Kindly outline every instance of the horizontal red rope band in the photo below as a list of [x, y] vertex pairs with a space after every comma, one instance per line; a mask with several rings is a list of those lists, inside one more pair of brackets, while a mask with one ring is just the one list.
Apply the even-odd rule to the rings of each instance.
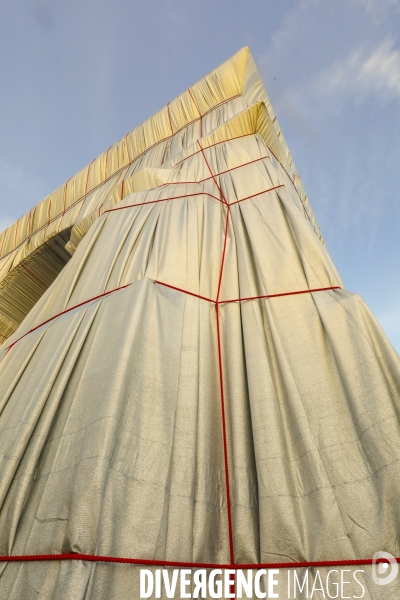
[[70, 312], [75, 309], [96, 300], [107, 296], [119, 290], [129, 287], [132, 283], [127, 284], [100, 294], [87, 300], [73, 306], [51, 317], [28, 331], [23, 335], [6, 348], [7, 353], [12, 347], [29, 334], [32, 333], [41, 327], [45, 325], [59, 317]]
[[[178, 287], [154, 279], [154, 283], [165, 286], [180, 292], [196, 297], [214, 304], [223, 304], [246, 301], [261, 299], [265, 299], [284, 296], [295, 295], [330, 290], [341, 289], [341, 286], [334, 286], [322, 288], [309, 289], [303, 290], [258, 296], [217, 301], [213, 300], [212, 299]], [[70, 312], [73, 310], [91, 302], [111, 294], [122, 289], [129, 287], [133, 283], [130, 283], [108, 291], [84, 301], [65, 310], [53, 316], [31, 329], [7, 347], [6, 348], [6, 352], [7, 352], [22, 339], [31, 333], [61, 316]]]
[[154, 283], [165, 286], [180, 292], [202, 299], [211, 303], [219, 305], [224, 304], [231, 303], [248, 301], [260, 299], [267, 299], [271, 298], [302, 294], [341, 289], [343, 289], [339, 286], [332, 286], [320, 288], [309, 289], [272, 294], [250, 297], [246, 297], [233, 299], [223, 300], [213, 300], [209, 298], [181, 288], [156, 280], [154, 280]]
[[217, 201], [230, 207], [236, 204], [275, 190], [282, 187], [285, 187], [285, 184], [281, 184], [265, 190], [264, 190], [234, 202], [230, 204], [211, 194], [206, 192], [199, 192], [195, 193], [187, 194], [155, 200], [134, 204], [123, 206], [117, 206], [111, 209], [107, 209], [103, 214], [146, 205], [149, 204], [153, 204], [166, 201], [171, 201], [173, 200], [194, 197], [201, 195], [209, 196]]
[[[39, 228], [33, 232], [10, 251], [0, 257], [0, 260], [6, 257], [17, 249], [34, 235], [46, 227], [58, 218], [70, 210], [78, 203], [84, 199], [89, 194], [96, 190], [116, 175], [125, 169], [128, 168], [137, 160], [147, 152], [156, 146], [168, 140], [185, 128], [196, 122], [214, 110], [227, 103], [241, 96], [241, 94], [236, 94], [214, 106], [198, 117], [187, 123], [171, 135], [164, 138], [156, 142], [150, 146], [125, 165], [113, 173], [107, 178], [82, 196], [77, 199], [70, 205]], [[2, 238], [3, 244], [5, 239], [5, 235], [9, 228], [7, 228], [3, 233]], [[90, 165], [97, 159], [94, 159], [88, 166], [90, 169]], [[15, 222], [18, 223], [20, 219]]]
[[111, 209], [106, 210], [103, 214], [117, 211], [144, 205], [151, 204], [179, 199], [197, 196], [201, 195], [205, 195], [211, 197], [219, 202], [224, 203], [221, 199], [211, 194], [204, 192], [196, 192], [198, 193], [186, 194], [172, 197], [164, 198], [159, 199], [141, 203], [134, 204], [123, 206], [118, 206]]
[[[320, 561], [284, 562], [278, 563], [245, 563], [241, 564], [231, 563], [211, 563], [189, 562], [162, 560], [142, 559], [108, 556], [94, 555], [79, 553], [67, 553], [65, 554], [23, 555], [7, 556], [0, 556], [0, 562], [23, 562], [38, 561], [79, 560], [91, 562], [100, 562], [121, 563], [148, 566], [167, 566], [181, 568], [187, 567], [192, 568], [201, 568], [212, 569], [216, 568], [227, 569], [268, 569], [277, 568], [288, 569], [314, 567], [355, 566], [360, 565], [369, 565], [374, 563], [373, 558], [344, 560]], [[379, 563], [388, 563], [388, 559], [379, 558], [374, 562]], [[395, 560], [400, 564], [400, 558], [396, 556]]]
[[[215, 177], [223, 175], [230, 172], [260, 161], [270, 159], [270, 156], [264, 156], [247, 162], [214, 174]], [[196, 181], [176, 181], [164, 183], [151, 189], [155, 189], [171, 185], [180, 185], [187, 184], [185, 185], [194, 184], [199, 184], [213, 179], [212, 175]]]
[[[230, 172], [250, 165], [251, 164], [264, 160], [270, 159], [270, 157], [268, 156], [265, 156], [258, 158], [236, 166], [225, 170], [220, 172], [214, 173], [214, 176], [217, 177], [226, 174]], [[206, 181], [212, 179], [211, 175], [210, 177], [208, 177], [198, 181], [197, 183], [201, 183]]]

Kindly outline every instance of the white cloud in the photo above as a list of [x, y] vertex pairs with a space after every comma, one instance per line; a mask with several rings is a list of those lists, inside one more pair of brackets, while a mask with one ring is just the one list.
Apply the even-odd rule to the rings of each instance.
[[352, 52], [345, 60], [335, 62], [318, 76], [313, 87], [318, 95], [333, 95], [346, 96], [350, 95], [363, 96], [372, 92], [380, 95], [382, 99], [400, 97], [400, 52], [394, 48], [394, 40], [386, 39], [370, 53], [366, 52], [365, 48], [359, 48]]
[[352, 4], [355, 4], [363, 6], [368, 14], [371, 16], [373, 21], [377, 24], [382, 22], [387, 16], [389, 11], [394, 8], [398, 10], [400, 9], [400, 0], [351, 0]]

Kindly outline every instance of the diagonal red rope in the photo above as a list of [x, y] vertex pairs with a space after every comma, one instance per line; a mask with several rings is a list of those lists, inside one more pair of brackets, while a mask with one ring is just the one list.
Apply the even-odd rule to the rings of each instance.
[[215, 196], [206, 192], [197, 192], [197, 193], [178, 195], [180, 196], [169, 197], [135, 204], [123, 206], [117, 206], [113, 208], [106, 210], [103, 214], [114, 212], [122, 210], [139, 206], [143, 206], [148, 204], [152, 204], [179, 199], [192, 197], [196, 196], [203, 195], [210, 197], [222, 203], [222, 200]]
[[45, 325], [53, 321], [59, 317], [72, 311], [73, 310], [98, 299], [105, 297], [115, 292], [128, 287], [133, 284], [131, 283], [113, 289], [98, 295], [75, 305], [51, 317], [45, 321], [34, 327], [29, 330], [6, 348], [6, 353], [21, 340], [28, 335], [32, 333], [40, 328]]
[[233, 299], [223, 300], [219, 301], [219, 305], [224, 304], [237, 302], [241, 302], [260, 299], [266, 299], [294, 295], [324, 291], [340, 289], [342, 288], [339, 286], [328, 286], [330, 287], [317, 288], [286, 292], [274, 294], [263, 295], [259, 296], [247, 297]]
[[263, 194], [268, 192], [273, 191], [282, 187], [286, 187], [284, 183], [279, 185], [275, 186], [266, 190], [256, 193], [244, 198], [238, 200], [230, 204], [230, 206], [231, 206], [256, 197]]
[[197, 298], [202, 299], [211, 303], [215, 302], [211, 299], [206, 297], [183, 289], [154, 279], [154, 283], [182, 292]]
[[[243, 163], [234, 167], [229, 168], [225, 170], [214, 174], [215, 178], [225, 174], [230, 172], [247, 166], [254, 163], [265, 160], [271, 160], [271, 157], [266, 155], [245, 163]], [[194, 181], [181, 181], [167, 182], [159, 185], [151, 189], [155, 189], [171, 185], [178, 185], [199, 184], [210, 180], [214, 178], [210, 174], [210, 176]]]

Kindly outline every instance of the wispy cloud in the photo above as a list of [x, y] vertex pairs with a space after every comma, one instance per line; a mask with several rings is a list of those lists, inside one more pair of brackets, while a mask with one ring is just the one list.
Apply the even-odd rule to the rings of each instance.
[[371, 16], [373, 21], [377, 24], [381, 23], [387, 16], [390, 10], [395, 9], [400, 11], [400, 0], [351, 0], [352, 4], [360, 5], [363, 6], [367, 13]]
[[337, 96], [345, 96], [354, 95], [361, 97], [372, 92], [380, 95], [381, 99], [385, 100], [395, 97], [400, 97], [400, 51], [396, 50], [392, 39], [386, 39], [373, 50], [368, 52], [363, 48], [356, 49], [345, 59], [334, 63], [320, 74], [316, 79], [313, 87], [315, 92], [320, 95]]

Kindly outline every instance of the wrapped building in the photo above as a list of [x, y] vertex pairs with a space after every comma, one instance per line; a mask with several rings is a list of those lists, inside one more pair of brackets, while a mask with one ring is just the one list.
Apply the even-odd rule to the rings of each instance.
[[[79, 600], [139, 598], [139, 568], [185, 567], [214, 569], [307, 566], [325, 573], [331, 562], [362, 564], [365, 598], [380, 598], [383, 592], [371, 579], [371, 559], [378, 550], [399, 554], [400, 359], [361, 297], [346, 291], [330, 258], [299, 177], [249, 50], [245, 48], [118, 142], [0, 235], [0, 547], [0, 599], [54, 598]], [[399, 597], [393, 583], [382, 597]]]

